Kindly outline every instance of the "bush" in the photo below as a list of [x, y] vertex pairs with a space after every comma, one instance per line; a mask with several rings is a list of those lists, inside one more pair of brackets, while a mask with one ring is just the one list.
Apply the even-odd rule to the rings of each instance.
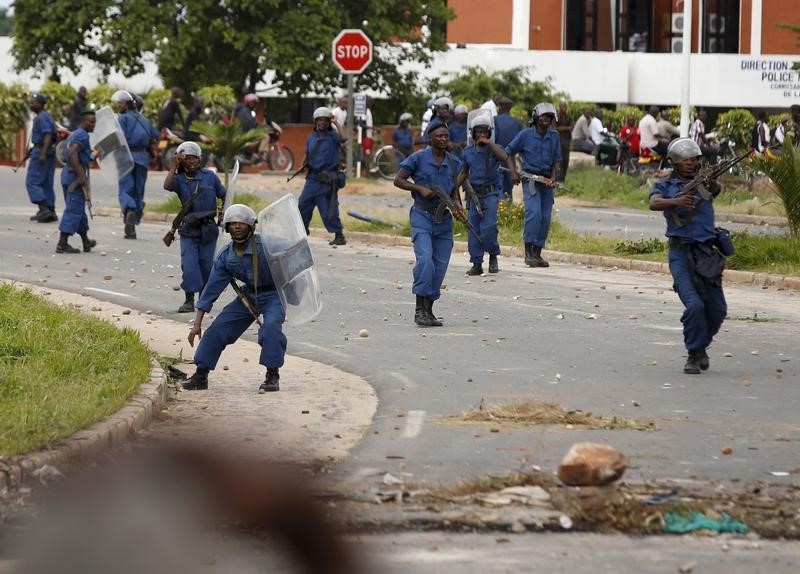
[[638, 125], [639, 120], [643, 117], [644, 113], [641, 109], [635, 106], [623, 106], [615, 110], [605, 110], [603, 121], [605, 127], [610, 131], [614, 133], [619, 133], [619, 131], [627, 122], [628, 116], [634, 116]]
[[29, 115], [28, 101], [29, 93], [26, 87], [16, 84], [8, 86], [0, 82], [0, 127], [0, 158], [9, 159], [14, 156], [14, 139], [17, 132], [24, 127]]
[[227, 115], [231, 113], [236, 103], [236, 97], [233, 90], [230, 86], [218, 84], [201, 88], [197, 91], [197, 96], [203, 99], [205, 107], [209, 109], [207, 120], [212, 123], [219, 122]]
[[111, 96], [119, 89], [109, 85], [100, 85], [88, 92], [87, 99], [90, 107], [94, 105], [94, 109], [99, 109], [107, 106], [111, 106]]
[[750, 147], [752, 130], [755, 124], [756, 118], [748, 109], [736, 108], [719, 115], [717, 121], [714, 131], [718, 134], [718, 137], [726, 137], [732, 140], [735, 144], [737, 148], [746, 150]]
[[61, 122], [65, 115], [65, 107], [70, 107], [76, 96], [76, 91], [71, 86], [51, 81], [44, 83], [39, 92], [47, 96], [48, 100], [45, 108], [56, 121]]

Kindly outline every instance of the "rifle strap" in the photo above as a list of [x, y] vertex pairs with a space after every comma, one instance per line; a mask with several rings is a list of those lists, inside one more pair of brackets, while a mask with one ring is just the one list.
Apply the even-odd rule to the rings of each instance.
[[252, 258], [253, 272], [253, 279], [254, 283], [253, 287], [255, 300], [254, 303], [254, 307], [258, 306], [257, 294], [258, 296], [259, 273], [259, 263], [258, 242], [254, 228], [251, 237]]

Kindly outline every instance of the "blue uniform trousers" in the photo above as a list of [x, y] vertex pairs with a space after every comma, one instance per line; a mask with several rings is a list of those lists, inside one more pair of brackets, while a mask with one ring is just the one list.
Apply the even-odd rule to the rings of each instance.
[[[224, 308], [201, 337], [194, 359], [196, 367], [214, 370], [221, 354], [227, 345], [234, 343], [255, 320], [238, 297]], [[257, 306], [263, 316], [263, 326], [259, 328], [258, 342], [261, 347], [260, 364], [268, 368], [280, 368], [284, 363], [284, 358], [288, 340], [282, 330], [285, 314], [276, 290], [258, 293]]]
[[298, 201], [298, 207], [306, 230], [308, 231], [314, 208], [318, 209], [326, 230], [330, 233], [343, 233], [343, 228], [339, 213], [338, 194], [331, 195], [331, 183], [324, 183], [312, 177], [308, 177]]
[[55, 208], [55, 190], [54, 185], [55, 163], [55, 155], [48, 156], [44, 162], [39, 162], [39, 148], [33, 148], [28, 164], [26, 179], [26, 187], [29, 198], [32, 203], [37, 204], [44, 202], [49, 208]]
[[147, 166], [143, 166], [138, 164], [134, 164], [133, 170], [119, 180], [119, 201], [123, 216], [128, 210], [133, 210], [136, 215], [136, 224], [140, 223], [144, 208], [145, 203], [144, 201], [145, 187], [147, 176]]
[[482, 200], [483, 218], [479, 214], [475, 205], [471, 203], [469, 213], [469, 221], [479, 232], [483, 240], [482, 244], [472, 233], [468, 233], [468, 248], [471, 263], [483, 263], [484, 253], [497, 256], [500, 252], [500, 246], [498, 242], [498, 233], [497, 222], [498, 206], [502, 193], [494, 192], [483, 196]]
[[441, 293], [441, 286], [444, 280], [453, 246], [452, 217], [447, 213], [440, 224], [435, 223], [431, 214], [412, 207], [409, 214], [413, 246], [416, 260], [413, 270], [413, 279], [412, 294], [423, 296], [433, 300], [439, 300]]
[[554, 189], [535, 182], [535, 194], [530, 193], [530, 181], [523, 181], [523, 197], [525, 209], [525, 215], [523, 237], [525, 243], [531, 243], [538, 247], [544, 247], [549, 231], [554, 201]]
[[511, 174], [507, 172], [503, 172], [502, 183], [503, 187], [502, 191], [505, 198], [512, 199], [513, 186]]
[[719, 330], [727, 313], [727, 306], [721, 284], [715, 285], [708, 279], [699, 277], [703, 294], [699, 291], [694, 279], [687, 250], [679, 248], [671, 248], [668, 257], [670, 271], [673, 277], [674, 287], [685, 308], [681, 318], [683, 324], [684, 340], [686, 349], [693, 351], [705, 349], [710, 343]]
[[182, 281], [181, 288], [188, 293], [200, 293], [207, 282], [213, 266], [216, 241], [209, 241], [202, 243], [200, 237], [188, 237], [180, 236]]
[[81, 234], [85, 234], [89, 228], [88, 218], [86, 214], [86, 203], [82, 188], [77, 186], [72, 192], [67, 192], [69, 185], [62, 185], [63, 189], [65, 202], [65, 208], [59, 224], [59, 231], [68, 235]]

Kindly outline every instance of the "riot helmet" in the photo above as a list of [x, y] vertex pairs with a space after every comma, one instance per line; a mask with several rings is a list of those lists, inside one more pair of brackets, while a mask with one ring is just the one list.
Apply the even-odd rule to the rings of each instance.
[[256, 214], [249, 206], [242, 204], [232, 204], [225, 210], [222, 223], [227, 232], [227, 224], [237, 222], [244, 223], [254, 229], [256, 222]]
[[470, 125], [470, 134], [473, 140], [477, 140], [476, 133], [476, 128], [481, 127], [485, 127], [488, 131], [488, 137], [491, 138], [492, 134], [492, 123], [490, 118], [485, 114], [478, 114], [472, 121]]
[[447, 107], [448, 111], [453, 109], [454, 105], [452, 100], [446, 96], [442, 96], [435, 100], [434, 105], [437, 108], [443, 107]]
[[686, 159], [703, 156], [698, 144], [692, 139], [687, 137], [685, 138], [677, 138], [670, 143], [667, 154], [668, 158], [673, 162], [677, 162]]
[[177, 154], [181, 154], [191, 156], [195, 156], [199, 158], [201, 155], [201, 151], [200, 146], [196, 143], [191, 141], [187, 141], [180, 144], [177, 149]]
[[536, 125], [539, 116], [550, 115], [554, 120], [556, 117], [556, 111], [554, 107], [551, 103], [547, 102], [542, 102], [535, 105], [531, 115], [531, 125]]
[[398, 120], [398, 124], [403, 123], [401, 122], [407, 121], [411, 122], [413, 120], [413, 116], [411, 113], [405, 112], [400, 115]]
[[135, 101], [131, 93], [125, 90], [118, 90], [112, 94], [111, 99], [112, 102], [118, 102], [116, 103], [124, 102], [129, 103]]
[[316, 119], [322, 118], [331, 119], [332, 113], [330, 109], [326, 107], [322, 106], [315, 109], [313, 113], [313, 120], [318, 120]]

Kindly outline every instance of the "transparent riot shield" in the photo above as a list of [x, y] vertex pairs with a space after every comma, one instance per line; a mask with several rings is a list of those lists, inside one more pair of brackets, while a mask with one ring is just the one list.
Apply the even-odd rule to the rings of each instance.
[[[240, 166], [238, 158], [234, 165], [221, 209], [221, 213], [224, 214], [228, 207], [233, 204], [237, 185]], [[226, 234], [224, 229], [221, 227], [222, 217], [219, 217], [220, 230], [219, 231], [215, 252], [215, 258], [225, 248], [230, 241], [230, 237]]]
[[472, 129], [474, 121], [477, 118], [486, 119], [491, 129], [491, 134], [490, 141], [495, 142], [494, 118], [490, 109], [476, 109], [469, 112], [467, 122], [468, 128], [467, 145], [471, 145], [475, 143], [472, 137]]
[[96, 125], [94, 130], [90, 135], [90, 143], [96, 156], [96, 160], [105, 179], [111, 183], [115, 184], [124, 176], [133, 170], [134, 164], [126, 139], [117, 119], [116, 115], [110, 107], [104, 107], [96, 111]]
[[320, 286], [311, 251], [295, 198], [292, 194], [287, 194], [261, 211], [258, 217], [258, 232], [266, 251], [271, 273], [286, 314], [287, 321], [291, 324], [303, 324], [313, 319], [321, 310], [322, 306]]

